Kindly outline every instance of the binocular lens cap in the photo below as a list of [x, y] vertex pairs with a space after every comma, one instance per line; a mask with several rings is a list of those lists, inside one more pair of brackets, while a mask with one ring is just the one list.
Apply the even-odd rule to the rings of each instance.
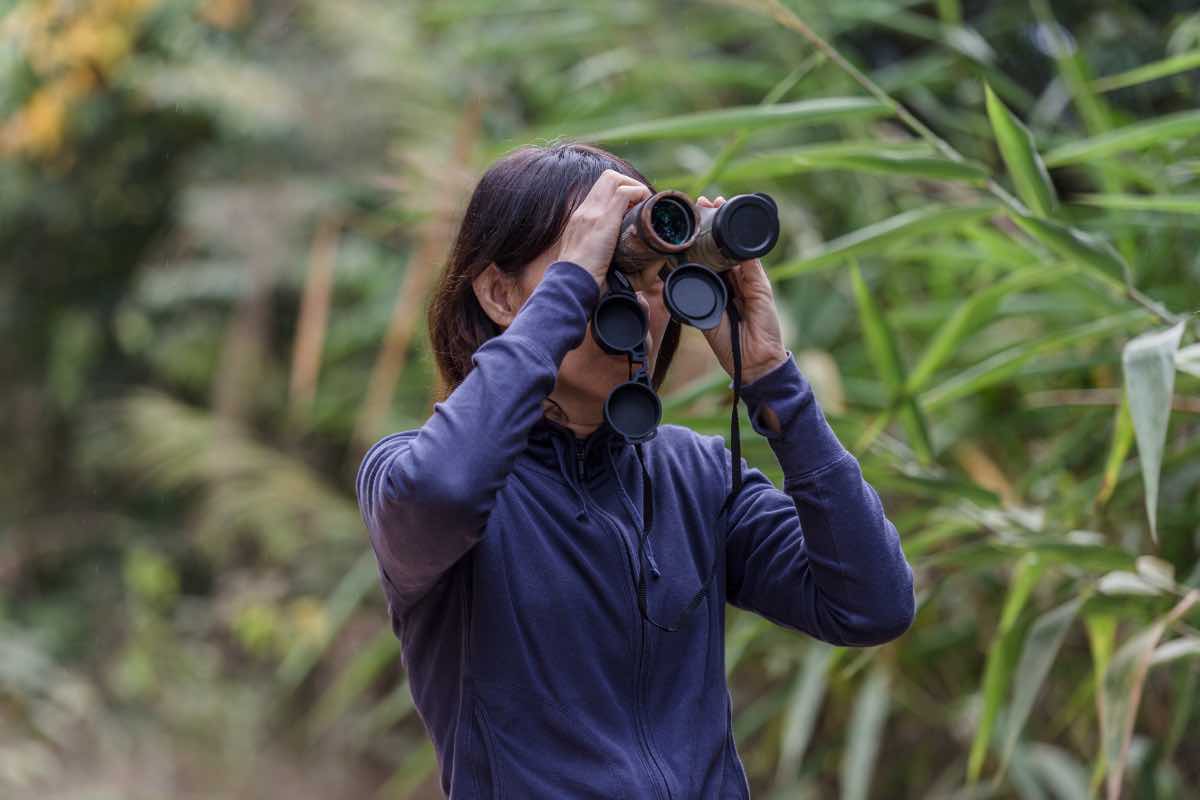
[[687, 324], [706, 331], [718, 325], [726, 307], [728, 296], [724, 283], [711, 269], [699, 264], [689, 263], [681, 265], [670, 272], [665, 281], [664, 292], [664, 302], [674, 317]]
[[607, 422], [615, 431], [631, 441], [642, 441], [652, 437], [661, 419], [662, 413], [661, 401], [651, 387], [643, 383], [631, 380], [618, 386], [609, 394], [604, 407], [604, 415]]
[[607, 294], [595, 308], [593, 322], [593, 334], [599, 344], [608, 352], [616, 354], [629, 351], [645, 340], [648, 322], [643, 308], [634, 296], [622, 294]]
[[738, 196], [728, 201], [719, 208], [714, 223], [714, 231], [718, 233], [722, 247], [730, 255], [740, 261], [758, 258], [769, 253], [776, 243], [780, 233], [777, 206], [769, 196], [759, 193]]

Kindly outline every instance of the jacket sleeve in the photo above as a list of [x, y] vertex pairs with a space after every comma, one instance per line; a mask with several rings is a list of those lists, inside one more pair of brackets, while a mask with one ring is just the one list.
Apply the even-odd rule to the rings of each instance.
[[[758, 468], [749, 468], [743, 458], [743, 487], [730, 510], [726, 541], [728, 602], [782, 625], [840, 646], [871, 646], [895, 639], [911, 627], [915, 606], [912, 570], [903, 553], [895, 526], [887, 519], [876, 491], [864, 480], [858, 460], [837, 440], [789, 349], [786, 362], [742, 388], [753, 428], [767, 439], [785, 475], [782, 492]], [[778, 431], [768, 424], [769, 408], [778, 420]], [[726, 447], [726, 463], [732, 465], [732, 455]]]
[[440, 576], [480, 540], [498, 491], [503, 487], [518, 455], [526, 448], [529, 432], [543, 413], [542, 402], [554, 388], [557, 372], [566, 353], [582, 344], [600, 289], [591, 274], [575, 262], [559, 261], [552, 264], [505, 331], [479, 346], [472, 357], [473, 369], [445, 400], [434, 404], [432, 416], [418, 429], [390, 434], [373, 444], [364, 456], [356, 477], [356, 498], [388, 591], [391, 613], [398, 618], [430, 589]]

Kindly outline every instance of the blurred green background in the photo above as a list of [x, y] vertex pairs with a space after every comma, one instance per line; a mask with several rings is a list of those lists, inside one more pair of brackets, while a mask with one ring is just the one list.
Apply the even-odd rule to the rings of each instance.
[[[659, 187], [712, 195], [767, 190], [780, 202], [785, 234], [767, 262], [792, 347], [838, 432], [882, 495], [917, 574], [919, 613], [912, 631], [889, 646], [835, 649], [730, 608], [727, 653], [737, 743], [757, 798], [1200, 797], [1200, 614], [1200, 324], [1200, 13], [1194, 0], [739, 0], [735, 2], [368, 0], [10, 0], [0, 3], [0, 427], [0, 796], [50, 798], [438, 798], [436, 762], [410, 697], [353, 493], [353, 474], [367, 444], [427, 419], [436, 387], [424, 332], [423, 304], [474, 179], [509, 147], [566, 136], [597, 142], [634, 161]], [[688, 329], [665, 393], [669, 421], [728, 435], [729, 385], [698, 333]], [[769, 450], [742, 419], [747, 458], [782, 480]]]

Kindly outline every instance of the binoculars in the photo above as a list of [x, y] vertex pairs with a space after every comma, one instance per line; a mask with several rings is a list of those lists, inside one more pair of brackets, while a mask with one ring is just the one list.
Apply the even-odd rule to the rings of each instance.
[[653, 439], [663, 411], [647, 371], [645, 341], [649, 322], [628, 275], [643, 272], [666, 260], [657, 275], [664, 283], [663, 300], [674, 321], [706, 331], [716, 327], [727, 310], [731, 317], [735, 361], [739, 361], [735, 310], [730, 301], [733, 286], [722, 273], [741, 262], [766, 255], [774, 248], [779, 236], [778, 206], [765, 192], [734, 196], [717, 208], [699, 207], [680, 191], [658, 192], [626, 211], [608, 275], [608, 288], [597, 304], [591, 320], [594, 340], [609, 354], [628, 354], [631, 367], [640, 362], [640, 369], [610, 393], [603, 410], [606, 421], [632, 444]]

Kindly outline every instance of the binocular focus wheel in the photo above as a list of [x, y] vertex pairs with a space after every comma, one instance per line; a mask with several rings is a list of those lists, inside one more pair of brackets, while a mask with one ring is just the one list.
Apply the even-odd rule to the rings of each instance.
[[619, 354], [629, 352], [645, 340], [648, 328], [648, 320], [644, 310], [634, 295], [618, 294], [605, 294], [595, 309], [592, 322], [593, 336], [602, 349], [611, 354]]
[[612, 390], [605, 402], [604, 409], [604, 416], [609, 425], [619, 434], [632, 442], [643, 441], [653, 437], [662, 416], [661, 402], [654, 390], [650, 386], [635, 380], [624, 382]]
[[712, 329], [719, 324], [728, 302], [728, 294], [724, 283], [718, 275], [705, 266], [693, 262], [677, 266], [666, 278], [663, 295], [665, 304], [673, 316], [681, 322], [703, 330]]

